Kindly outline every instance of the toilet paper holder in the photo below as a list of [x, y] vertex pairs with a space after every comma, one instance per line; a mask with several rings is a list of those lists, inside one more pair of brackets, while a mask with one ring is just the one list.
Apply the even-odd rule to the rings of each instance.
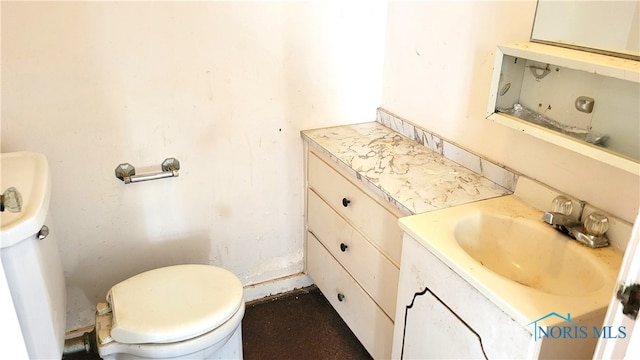
[[180, 164], [178, 160], [174, 158], [166, 158], [161, 165], [162, 171], [148, 174], [136, 175], [135, 168], [134, 166], [128, 163], [123, 163], [118, 165], [115, 170], [115, 176], [126, 184], [172, 177], [178, 177], [179, 175]]

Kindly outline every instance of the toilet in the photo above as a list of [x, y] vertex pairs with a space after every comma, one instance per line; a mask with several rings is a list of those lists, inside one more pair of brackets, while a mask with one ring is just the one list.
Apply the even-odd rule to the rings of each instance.
[[[116, 284], [107, 292], [106, 302], [96, 305], [95, 343], [101, 359], [242, 359], [242, 335], [241, 324], [245, 309], [242, 284], [234, 274], [224, 268], [201, 264], [184, 264], [158, 268], [141, 273]], [[50, 194], [49, 170], [46, 158], [40, 154], [28, 152], [3, 153], [0, 161], [1, 171], [0, 192], [12, 185], [20, 191], [23, 199], [22, 211], [15, 213], [1, 211], [0, 256], [3, 272], [10, 291], [0, 293], [1, 304], [13, 304], [23, 339], [29, 358], [62, 358], [64, 347], [66, 308], [66, 294], [63, 271], [55, 237], [55, 228], [48, 228], [52, 223], [48, 210]]]
[[187, 264], [159, 268], [136, 275], [113, 286], [107, 294], [108, 303], [98, 303], [96, 315], [96, 335], [99, 355], [103, 360], [114, 359], [163, 358], [238, 359], [242, 357], [241, 323], [244, 313], [243, 288], [237, 277], [225, 269], [208, 265]]

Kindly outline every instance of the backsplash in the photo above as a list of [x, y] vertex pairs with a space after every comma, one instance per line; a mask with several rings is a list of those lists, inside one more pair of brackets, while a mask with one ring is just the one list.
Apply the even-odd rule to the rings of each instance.
[[[483, 176], [499, 185], [516, 193], [516, 195], [535, 207], [542, 211], [550, 210], [551, 202], [554, 197], [560, 195], [567, 195], [546, 185], [521, 175], [514, 171], [498, 165], [471, 152], [442, 139], [438, 136], [419, 127], [393, 114], [382, 108], [377, 108], [376, 121], [389, 128], [441, 154], [445, 157]], [[618, 251], [624, 252], [630, 237], [632, 224], [609, 213], [601, 210], [593, 204], [586, 204], [585, 215], [596, 210], [603, 212], [608, 215], [610, 226], [607, 234], [613, 247]], [[579, 199], [571, 198], [576, 204]]]
[[389, 128], [425, 146], [451, 160], [465, 167], [503, 187], [511, 191], [515, 191], [519, 175], [515, 172], [500, 165], [494, 163], [443, 139], [438, 136], [423, 129], [381, 108], [377, 108], [376, 121]]

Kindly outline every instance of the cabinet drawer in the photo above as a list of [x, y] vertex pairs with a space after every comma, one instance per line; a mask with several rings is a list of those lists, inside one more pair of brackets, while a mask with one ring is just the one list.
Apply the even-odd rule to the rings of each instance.
[[376, 248], [342, 218], [311, 190], [308, 190], [307, 201], [307, 223], [310, 230], [329, 251], [381, 307], [392, 320], [395, 316], [395, 307], [399, 273], [399, 269], [394, 265]]
[[371, 355], [374, 359], [390, 359], [393, 333], [393, 323], [346, 272], [312, 234], [307, 232], [307, 268], [308, 274], [315, 282], [318, 287]]
[[334, 209], [347, 219], [379, 248], [399, 267], [402, 243], [402, 232], [397, 223], [398, 218], [377, 202], [363, 192], [337, 172], [312, 152], [309, 152], [308, 161], [308, 183], [311, 188]]

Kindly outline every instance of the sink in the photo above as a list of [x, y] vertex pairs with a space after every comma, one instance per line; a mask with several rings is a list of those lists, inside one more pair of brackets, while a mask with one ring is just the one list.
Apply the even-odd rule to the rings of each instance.
[[541, 220], [543, 212], [514, 194], [475, 202], [401, 218], [399, 224], [405, 233], [424, 247], [451, 269], [455, 275], [460, 277], [529, 331], [533, 329], [532, 322], [544, 318], [538, 325], [553, 325], [559, 319], [545, 316], [550, 313], [563, 314], [570, 313], [575, 322], [604, 315], [613, 293], [619, 268], [622, 261], [622, 253], [611, 247], [593, 249], [585, 246], [552, 228]]
[[46, 219], [50, 197], [50, 180], [48, 164], [46, 158], [41, 154], [29, 152], [13, 152], [11, 153], [1, 153], [0, 158], [0, 192], [4, 192], [8, 187], [15, 187], [21, 194], [23, 200], [22, 211], [15, 213], [5, 211], [0, 213], [0, 249], [9, 247], [37, 233]]
[[476, 261], [488, 269], [514, 282], [555, 295], [584, 295], [597, 290], [603, 286], [605, 278], [586, 251], [566, 237], [540, 221], [479, 212], [462, 218], [455, 224], [454, 237], [461, 248]]

